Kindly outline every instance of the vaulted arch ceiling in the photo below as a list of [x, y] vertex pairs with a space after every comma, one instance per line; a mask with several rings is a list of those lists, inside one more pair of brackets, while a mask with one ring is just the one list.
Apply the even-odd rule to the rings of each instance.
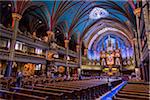
[[[89, 30], [88, 28], [92, 29], [89, 26], [93, 25], [93, 23], [96, 24], [100, 22], [98, 21], [102, 18], [106, 19], [109, 18], [108, 20], [114, 20], [114, 22], [113, 24], [117, 22], [119, 23], [119, 22], [128, 30], [130, 34], [134, 34], [132, 28], [135, 28], [135, 22], [134, 15], [131, 7], [127, 1], [113, 1], [108, 0], [104, 1], [90, 1], [92, 2], [86, 1], [48, 1], [43, 1], [48, 7], [51, 15], [51, 19], [55, 19], [54, 22], [52, 22], [53, 20], [50, 21], [51, 24], [57, 24], [65, 19], [68, 26], [68, 32], [66, 29], [66, 36], [69, 36], [70, 38], [71, 34], [77, 33], [76, 34], [80, 33], [80, 42], [86, 36], [87, 32], [85, 32], [85, 30]], [[103, 9], [107, 11], [108, 12], [108, 16], [94, 19], [90, 19], [90, 13], [91, 11], [96, 8], [97, 8], [101, 10]], [[129, 24], [134, 27], [130, 28]], [[129, 22], [127, 23], [124, 22]], [[59, 15], [61, 16], [58, 16]], [[78, 31], [80, 32], [77, 32]]]
[[[13, 10], [11, 11], [21, 14], [22, 16], [24, 12], [28, 10], [30, 11], [33, 10], [33, 14], [31, 14], [35, 16], [35, 12], [39, 19], [43, 19], [44, 23], [48, 25], [50, 31], [54, 31], [58, 26], [61, 22], [65, 21], [66, 26], [68, 27], [65, 33], [63, 30], [63, 32], [67, 38], [68, 39], [70, 39], [71, 35], [74, 34], [81, 34], [76, 36], [78, 41], [79, 39], [80, 43], [82, 43], [81, 41], [85, 39], [89, 34], [90, 38], [86, 40], [88, 40], [89, 41], [85, 41], [84, 40], [85, 44], [89, 44], [90, 39], [92, 39], [91, 35], [92, 36], [96, 35], [96, 34], [100, 29], [105, 28], [101, 25], [99, 25], [104, 23], [105, 27], [110, 27], [115, 28], [121, 31], [129, 37], [129, 38], [134, 37], [134, 30], [136, 30], [136, 24], [135, 17], [133, 13], [133, 10], [128, 1], [117, 1], [113, 0], [97, 1], [66, 1], [42, 1], [42, 3], [46, 9], [44, 9], [44, 12], [48, 12], [44, 16], [43, 11], [37, 12], [35, 11], [34, 13], [33, 7], [35, 6], [39, 6], [39, 5], [36, 0], [26, 1], [22, 1], [16, 0], [12, 1]], [[103, 10], [107, 10], [105, 11], [104, 11], [107, 16], [100, 17], [95, 19], [91, 19], [89, 15], [90, 15], [91, 11], [96, 8]], [[103, 14], [100, 10], [101, 15], [103, 15]], [[39, 28], [39, 30], [37, 31], [43, 30]], [[102, 21], [102, 19], [104, 20], [106, 21]]]
[[134, 36], [134, 33], [131, 31], [130, 31], [128, 27], [126, 27], [120, 23], [116, 21], [105, 18], [103, 19], [101, 19], [94, 24], [92, 25], [94, 26], [89, 27], [88, 30], [83, 31], [86, 33], [83, 39], [84, 39], [84, 40], [86, 47], [90, 49], [92, 45], [97, 38], [99, 38], [100, 35], [107, 32], [116, 32], [126, 37], [131, 43], [133, 41], [130, 41]]
[[95, 50], [99, 52], [98, 47], [99, 49], [99, 43], [104, 40], [104, 37], [107, 36], [112, 36], [113, 35], [118, 37], [124, 41], [127, 47], [130, 47], [132, 44], [131, 40], [127, 39], [129, 38], [124, 35], [119, 33], [120, 32], [112, 31], [108, 31], [106, 32], [105, 32], [98, 36], [89, 48], [90, 49], [91, 49]]
[[36, 32], [38, 37], [42, 37], [42, 36], [46, 35], [46, 31], [49, 29], [48, 16], [47, 17], [48, 13], [48, 9], [46, 7], [45, 3], [41, 2], [35, 2], [27, 8], [25, 8], [27, 9], [23, 12], [22, 17], [19, 24], [19, 28], [22, 32], [26, 32], [25, 31], [30, 33], [33, 34], [31, 33]]

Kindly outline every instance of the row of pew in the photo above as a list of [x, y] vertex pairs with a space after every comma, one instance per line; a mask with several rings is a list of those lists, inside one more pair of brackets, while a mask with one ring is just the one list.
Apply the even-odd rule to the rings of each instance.
[[114, 97], [113, 99], [116, 100], [150, 100], [150, 97], [149, 84], [139, 83], [130, 82], [122, 88]]
[[[99, 79], [92, 79], [90, 80], [85, 80], [71, 81], [67, 81], [51, 83], [40, 84], [28, 85], [23, 85], [25, 86], [18, 88], [20, 87], [11, 87], [7, 90], [0, 90], [0, 98], [11, 100], [22, 100], [20, 99], [27, 100], [93, 100], [97, 98], [102, 95], [108, 91], [108, 83]], [[115, 86], [121, 83], [121, 80], [114, 80], [113, 82], [112, 80], [112, 85]]]

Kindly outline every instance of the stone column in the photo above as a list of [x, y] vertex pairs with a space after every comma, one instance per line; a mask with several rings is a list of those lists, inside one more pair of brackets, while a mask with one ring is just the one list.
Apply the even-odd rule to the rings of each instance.
[[49, 42], [56, 40], [55, 39], [55, 34], [51, 31], [47, 31], [48, 41]]
[[78, 56], [77, 59], [78, 66], [79, 68], [80, 62], [80, 47], [77, 43], [76, 47], [76, 51]]
[[76, 52], [79, 53], [80, 48], [78, 44], [76, 46]]
[[[87, 53], [88, 49], [86, 47], [84, 50], [84, 56], [87, 57]], [[87, 65], [87, 60], [86, 58], [85, 64]]]
[[135, 54], [139, 56], [138, 62], [137, 65], [138, 63], [137, 67], [140, 67], [140, 65], [142, 58], [142, 49], [140, 35], [141, 37], [140, 29], [139, 25], [140, 26], [139, 20], [140, 22], [139, 16], [140, 18], [141, 8], [136, 8], [134, 11], [134, 13], [136, 17], [137, 29], [137, 33], [135, 30], [135, 33], [137, 40], [136, 39], [137, 43], [136, 46], [137, 44], [138, 54], [137, 53]]
[[131, 40], [133, 40], [132, 43], [133, 56], [133, 63], [134, 61], [133, 66], [137, 67], [136, 66], [136, 54], [135, 56], [136, 52], [135, 54], [136, 49], [135, 51], [134, 39]]
[[138, 48], [137, 38], [134, 38], [133, 41], [134, 49], [135, 61], [135, 66], [138, 67], [139, 67], [140, 63], [139, 53]]
[[[147, 50], [148, 48], [148, 52], [146, 52], [149, 59], [150, 57], [150, 30], [149, 32], [150, 28], [150, 15], [147, 15], [150, 13], [148, 13], [150, 9], [150, 7], [148, 10], [148, 0], [143, 0], [142, 2], [143, 6], [142, 10], [143, 10], [144, 19], [145, 29], [145, 36], [146, 34], [145, 38], [147, 39], [146, 48]], [[142, 65], [143, 73], [143, 77], [145, 81], [149, 81], [146, 79], [149, 79], [148, 75], [149, 77], [149, 64], [146, 65], [145, 61], [147, 60], [145, 58], [147, 57], [142, 57], [144, 58], [143, 61], [143, 67]], [[144, 51], [143, 53], [145, 53]]]
[[[150, 49], [150, 30], [149, 32], [150, 28], [150, 15], [148, 15], [148, 11], [149, 9], [150, 11], [150, 7], [148, 10], [147, 8], [148, 5], [144, 7], [143, 10], [144, 17], [145, 27], [146, 35], [148, 43], [148, 49]], [[143, 5], [146, 4], [146, 0], [144, 2], [143, 0]]]
[[82, 43], [80, 43], [79, 46], [79, 59], [78, 57], [79, 61], [79, 65], [78, 72], [78, 77], [82, 76], [81, 75], [81, 71], [82, 61], [82, 53], [81, 46], [82, 48]]
[[[78, 57], [77, 57], [78, 69], [80, 66], [80, 47], [78, 43], [76, 46], [76, 50]], [[77, 73], [79, 77], [80, 73], [77, 69]]]
[[65, 41], [64, 39], [66, 51], [66, 61], [67, 71], [67, 75], [69, 79], [70, 77], [70, 73], [69, 69], [70, 69], [68, 65], [68, 59], [67, 61], [68, 56], [69, 46], [69, 40], [67, 38]]
[[88, 49], [86, 47], [84, 50], [84, 56], [87, 56], [87, 53]]
[[12, 27], [13, 29], [13, 33], [11, 41], [10, 49], [9, 60], [7, 64], [5, 75], [7, 77], [9, 77], [11, 75], [12, 65], [14, 60], [15, 48], [17, 34], [18, 30], [19, 22], [22, 17], [21, 15], [16, 13], [12, 13], [12, 17], [14, 22], [14, 26]]

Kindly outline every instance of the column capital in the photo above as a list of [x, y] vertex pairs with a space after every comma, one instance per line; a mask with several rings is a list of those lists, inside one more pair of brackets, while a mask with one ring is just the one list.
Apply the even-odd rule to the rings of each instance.
[[140, 16], [141, 10], [141, 8], [137, 8], [134, 10], [134, 14], [138, 16]]
[[76, 47], [77, 48], [81, 47], [77, 44]]
[[137, 38], [134, 38], [132, 39], [133, 41], [134, 44], [137, 40]]
[[67, 39], [64, 40], [65, 43], [69, 43], [69, 40]]
[[50, 35], [55, 33], [51, 31], [50, 31], [45, 32], [48, 34], [46, 35]]
[[78, 43], [76, 46], [76, 51], [79, 52], [79, 49], [80, 47]]
[[89, 48], [85, 48], [84, 50], [84, 54], [86, 57], [88, 49]]
[[65, 48], [68, 48], [69, 40], [67, 39], [64, 40], [65, 44]]
[[12, 17], [17, 20], [20, 21], [20, 20], [22, 17], [23, 16], [17, 13], [12, 13]]

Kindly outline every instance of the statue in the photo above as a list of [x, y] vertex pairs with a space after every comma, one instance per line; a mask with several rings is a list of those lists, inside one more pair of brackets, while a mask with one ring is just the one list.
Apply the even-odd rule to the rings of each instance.
[[115, 63], [115, 65], [121, 65], [120, 60], [119, 58], [116, 58]]
[[113, 44], [112, 44], [110, 36], [108, 36], [108, 40], [107, 47], [107, 52], [112, 51], [113, 51]]
[[106, 62], [104, 58], [103, 58], [101, 62], [101, 64], [102, 66], [106, 66]]

